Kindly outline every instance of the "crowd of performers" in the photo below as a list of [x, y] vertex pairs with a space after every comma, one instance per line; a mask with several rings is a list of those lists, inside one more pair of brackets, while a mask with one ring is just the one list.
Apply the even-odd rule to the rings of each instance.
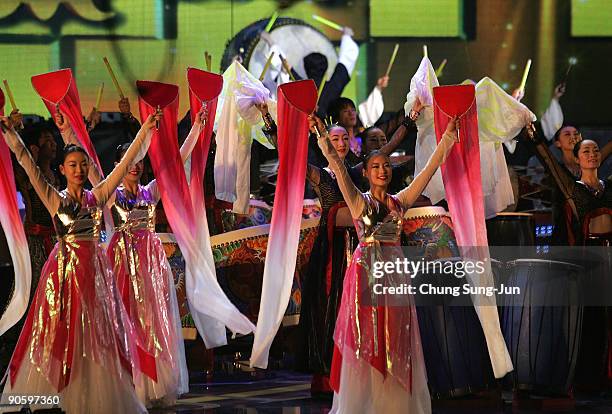
[[[23, 120], [17, 109], [1, 119], [4, 140], [21, 168], [15, 168], [16, 185], [26, 205], [25, 227], [32, 266], [32, 291], [29, 307], [7, 371], [4, 393], [62, 396], [61, 407], [67, 412], [146, 412], [149, 407], [171, 404], [188, 390], [188, 376], [172, 273], [160, 240], [155, 231], [155, 208], [166, 189], [154, 179], [142, 184], [143, 160], [163, 116], [159, 109], [139, 123], [132, 115], [126, 98], [119, 101], [125, 127], [135, 139], [118, 147], [114, 168], [106, 177], [76, 136], [74, 124], [58, 106], [52, 116], [66, 146], [59, 151], [51, 128], [22, 128]], [[308, 118], [310, 136], [306, 178], [321, 203], [322, 214], [304, 285], [300, 329], [303, 336], [300, 368], [313, 373], [312, 394], [334, 392], [333, 413], [432, 412], [425, 367], [414, 305], [399, 307], [359, 304], [358, 294], [368, 258], [375, 246], [400, 246], [401, 217], [423, 193], [434, 204], [443, 201], [445, 188], [439, 169], [459, 144], [459, 118], [448, 117], [446, 127], [435, 134], [432, 87], [439, 85], [428, 59], [424, 58], [409, 87], [406, 106], [385, 122], [378, 122], [384, 110], [382, 94], [390, 79], [382, 76], [366, 102], [357, 105], [341, 95], [356, 62], [355, 44], [346, 32], [334, 74], [322, 90], [315, 113]], [[502, 145], [528, 147], [548, 172], [554, 188], [555, 241], [564, 244], [609, 244], [611, 232], [612, 182], [598, 176], [598, 168], [611, 151], [610, 144], [600, 149], [596, 142], [582, 137], [576, 128], [563, 122], [559, 100], [565, 86], [560, 86], [538, 129], [532, 112], [486, 77], [475, 85], [478, 110], [484, 210], [489, 217], [515, 203]], [[220, 197], [228, 191], [221, 153], [233, 152], [241, 164], [229, 186], [235, 211], [244, 213], [249, 200], [249, 160], [250, 146], [231, 146], [221, 140], [236, 133], [249, 140], [254, 136], [271, 147], [278, 146], [275, 88], [290, 77], [279, 61], [261, 83], [236, 61], [226, 70], [215, 129], [217, 154], [206, 170], [214, 176], [215, 193]], [[359, 240], [348, 262], [329, 248], [328, 216], [339, 203], [346, 203]], [[500, 332], [495, 307], [489, 307], [496, 315], [481, 314], [483, 323], [495, 376], [501, 378], [513, 368]], [[180, 149], [180, 163], [187, 164], [207, 122], [211, 123], [206, 103], [192, 118], [192, 127]], [[410, 132], [417, 131], [415, 159], [397, 164], [389, 157]], [[319, 86], [327, 67], [324, 56], [314, 53], [303, 59], [309, 77]], [[115, 228], [107, 246], [100, 245], [106, 206], [111, 208]], [[563, 155], [558, 161], [547, 146], [550, 138]], [[90, 130], [96, 127], [100, 115], [94, 111], [88, 120]], [[250, 127], [239, 128], [235, 113]], [[203, 338], [209, 324], [197, 325]]]

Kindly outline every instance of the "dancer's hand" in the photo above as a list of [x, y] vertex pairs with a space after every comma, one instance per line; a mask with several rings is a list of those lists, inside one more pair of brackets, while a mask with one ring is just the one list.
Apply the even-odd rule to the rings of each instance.
[[553, 95], [553, 99], [558, 100], [564, 95], [566, 88], [566, 87], [565, 83], [561, 83], [555, 87]]
[[512, 96], [514, 99], [520, 102], [523, 98], [525, 94], [525, 91], [517, 88], [513, 91]]
[[131, 110], [129, 101], [127, 97], [126, 97], [119, 99], [118, 104], [119, 110], [122, 114], [127, 116], [131, 115]]
[[354, 31], [350, 27], [346, 26], [344, 26], [342, 30], [343, 34], [347, 35], [351, 37], [355, 36], [354, 35]]
[[206, 103], [204, 103], [198, 112], [195, 118], [194, 123], [200, 127], [204, 126], [206, 124], [206, 120], [208, 116], [208, 108]]
[[70, 127], [70, 125], [64, 112], [58, 111], [56, 111], [53, 116], [54, 121], [57, 127], [60, 131], [60, 133], [62, 133], [67, 132]]
[[86, 119], [87, 127], [88, 131], [92, 130], [100, 123], [101, 119], [101, 113], [94, 107]]
[[389, 76], [381, 76], [377, 81], [377, 85], [378, 89], [382, 91], [383, 89], [387, 88], [389, 81]]
[[255, 106], [259, 111], [262, 115], [262, 117], [266, 117], [264, 116], [269, 113], [269, 111], [268, 106], [266, 102], [262, 102], [264, 103], [255, 104]]
[[149, 116], [148, 117], [142, 125], [143, 129], [150, 130], [156, 127], [157, 123], [161, 120], [162, 116], [161, 110]]
[[23, 120], [23, 116], [21, 113], [20, 114], [18, 109], [13, 109], [15, 110], [12, 110], [9, 116], [12, 124], [15, 128], [17, 128], [22, 125]]
[[324, 123], [322, 122], [320, 118], [313, 114], [311, 114], [308, 118], [310, 132], [318, 136], [324, 134], [326, 130]]
[[[445, 133], [455, 134], [453, 135], [457, 136], [456, 132], [459, 128], [459, 119], [456, 115], [448, 122]], [[454, 139], [457, 141], [457, 138]]]

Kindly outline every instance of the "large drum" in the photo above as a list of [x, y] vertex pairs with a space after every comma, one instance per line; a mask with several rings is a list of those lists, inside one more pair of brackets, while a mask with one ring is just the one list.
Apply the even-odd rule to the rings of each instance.
[[[273, 40], [282, 50], [285, 58], [294, 70], [303, 78], [307, 78], [302, 59], [309, 54], [315, 52], [326, 55], [328, 66], [325, 78], [330, 79], [338, 59], [335, 47], [327, 37], [319, 31], [302, 20], [290, 18], [279, 17], [274, 24], [270, 34]], [[266, 27], [269, 19], [264, 19], [251, 24], [239, 32], [227, 45], [222, 58], [221, 67], [222, 72], [230, 65], [236, 56], [240, 56], [243, 65], [249, 72], [258, 76], [262, 72], [270, 52], [268, 44], [260, 39], [260, 34]]]
[[529, 213], [499, 213], [494, 218], [486, 220], [488, 243], [492, 246], [535, 246], [535, 221], [533, 215]]
[[[483, 331], [475, 310], [473, 306], [454, 306], [452, 295], [416, 295], [415, 301], [429, 387], [432, 398], [436, 399], [461, 397], [496, 388], [497, 384], [492, 369]], [[430, 274], [418, 276], [414, 279], [416, 283], [425, 282], [437, 288], [448, 287], [461, 287], [467, 280], [446, 274]], [[462, 259], [456, 258], [448, 258], [443, 261], [457, 261]]]
[[583, 271], [582, 267], [565, 262], [536, 259], [519, 259], [508, 263], [508, 286], [520, 287], [521, 295], [505, 295], [502, 311], [502, 329], [514, 366], [512, 374], [515, 389], [550, 396], [567, 396], [574, 375], [581, 337], [583, 308], [579, 305], [580, 285], [578, 277]]
[[450, 215], [443, 207], [432, 207], [409, 208], [404, 216], [402, 245], [416, 248], [416, 254], [433, 259], [451, 257], [458, 257], [459, 253]]

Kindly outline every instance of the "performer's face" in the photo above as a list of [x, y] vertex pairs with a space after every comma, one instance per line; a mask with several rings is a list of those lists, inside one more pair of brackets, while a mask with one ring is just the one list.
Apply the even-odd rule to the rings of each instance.
[[348, 134], [345, 128], [341, 127], [333, 127], [329, 132], [331, 142], [338, 155], [342, 159], [344, 159], [348, 153], [349, 149], [349, 139]]
[[582, 170], [591, 169], [596, 169], [600, 167], [601, 161], [601, 154], [597, 143], [591, 140], [586, 140], [582, 142], [582, 143], [578, 152], [578, 162]]
[[[141, 160], [134, 164], [131, 164], [127, 174], [124, 178], [124, 181], [131, 183], [138, 184], [142, 176], [144, 169], [144, 161]], [[119, 164], [115, 161], [115, 165]], [[123, 156], [125, 154], [125, 153], [121, 155]]]
[[89, 160], [83, 152], [76, 151], [68, 154], [65, 158], [64, 163], [60, 165], [60, 171], [66, 178], [68, 184], [79, 185], [84, 185], [86, 178], [87, 180], [89, 165]]
[[576, 143], [581, 141], [582, 139], [580, 132], [576, 128], [572, 126], [567, 126], [561, 129], [558, 140], [554, 144], [563, 151], [572, 151]]
[[50, 159], [52, 160], [56, 158], [57, 154], [57, 145], [55, 139], [50, 131], [43, 131], [39, 137], [38, 142], [39, 151], [38, 154], [39, 159], [42, 158]]
[[356, 109], [349, 105], [343, 108], [339, 113], [338, 123], [343, 126], [348, 128], [356, 126], [357, 122], [357, 118]]
[[391, 164], [389, 159], [386, 155], [380, 154], [371, 157], [368, 161], [365, 173], [366, 177], [370, 183], [370, 187], [387, 187], [391, 180], [392, 174]]
[[387, 139], [385, 133], [381, 129], [377, 128], [373, 128], [368, 131], [365, 144], [366, 146], [366, 152], [368, 152], [379, 149], [387, 143]]

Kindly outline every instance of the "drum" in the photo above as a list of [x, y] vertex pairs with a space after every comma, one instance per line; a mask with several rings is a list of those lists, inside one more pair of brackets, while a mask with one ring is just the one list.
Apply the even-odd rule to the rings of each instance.
[[486, 221], [488, 242], [490, 246], [531, 246], [535, 245], [535, 221], [533, 215], [529, 213], [498, 213], [495, 217]]
[[[240, 311], [252, 320], [258, 320], [259, 306], [270, 224], [224, 233], [211, 237], [211, 244], [219, 283], [228, 297]], [[288, 306], [283, 321], [283, 326], [298, 325], [301, 305], [301, 281], [306, 273], [308, 262], [317, 232], [319, 219], [302, 220], [297, 256], [296, 270]]]
[[521, 288], [521, 295], [508, 295], [504, 297], [502, 312], [502, 330], [514, 367], [512, 375], [515, 390], [523, 390], [547, 396], [566, 396], [572, 383], [581, 339], [583, 308], [578, 306], [580, 290], [578, 275], [583, 271], [582, 267], [565, 262], [536, 259], [518, 259], [508, 263], [508, 285]]
[[[338, 58], [335, 47], [329, 39], [319, 31], [302, 20], [290, 18], [279, 17], [274, 24], [270, 34], [275, 44], [279, 46], [285, 55], [284, 56], [290, 65], [303, 79], [307, 78], [304, 67], [303, 58], [314, 51], [326, 55], [328, 66], [325, 78], [329, 79], [334, 71]], [[261, 74], [270, 53], [268, 44], [264, 41], [260, 41], [260, 34], [265, 28], [268, 23], [268, 19], [263, 19], [251, 24], [239, 32], [227, 45], [221, 61], [221, 70], [224, 71], [233, 61], [236, 56], [240, 56], [243, 65], [248, 71], [256, 76]]]
[[[415, 299], [419, 328], [424, 356], [429, 387], [432, 398], [437, 399], [461, 397], [495, 388], [497, 384], [494, 376], [484, 335], [479, 319], [473, 306], [451, 306], [453, 297], [449, 295], [424, 295], [416, 294]], [[460, 288], [467, 280], [446, 275], [430, 274], [415, 277], [413, 285], [423, 281], [436, 287], [453, 287]], [[457, 261], [462, 259], [456, 258], [448, 258], [443, 261]]]
[[403, 229], [403, 245], [417, 248], [417, 255], [426, 257], [433, 259], [451, 257], [458, 257], [459, 253], [451, 219], [449, 214], [443, 207], [424, 207], [408, 209], [404, 216]]

